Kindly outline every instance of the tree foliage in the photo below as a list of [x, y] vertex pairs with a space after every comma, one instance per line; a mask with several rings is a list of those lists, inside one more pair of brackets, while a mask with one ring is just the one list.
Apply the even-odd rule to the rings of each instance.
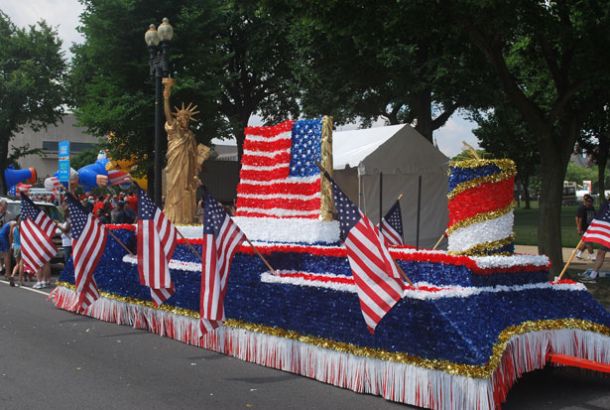
[[[0, 50], [0, 174], [23, 150], [17, 150], [10, 159], [9, 144], [10, 140], [27, 125], [34, 130], [38, 130], [49, 124], [55, 124], [61, 117], [65, 91], [63, 85], [65, 66], [60, 50], [61, 44], [56, 32], [43, 21], [26, 28], [18, 28], [10, 20], [7, 15], [0, 11], [0, 36], [2, 43]], [[0, 179], [0, 192], [6, 193], [3, 175]]]
[[360, 121], [367, 126], [380, 117], [392, 124], [417, 122], [415, 128], [430, 141], [434, 130], [444, 125], [450, 116], [460, 107], [467, 107], [483, 96], [477, 94], [479, 88], [473, 86], [490, 72], [478, 70], [480, 57], [447, 23], [447, 15], [439, 3], [426, 1], [411, 1], [407, 2], [362, 0], [356, 1], [337, 0], [327, 1], [310, 0], [302, 2], [280, 2], [276, 9], [288, 10], [294, 23], [291, 37], [299, 57], [295, 66], [304, 111], [311, 115], [332, 114], [338, 123]]
[[496, 75], [505, 97], [519, 113], [537, 142], [540, 154], [541, 193], [539, 227], [539, 251], [549, 256], [556, 271], [561, 265], [560, 208], [566, 167], [586, 115], [592, 108], [591, 102], [596, 94], [608, 87], [609, 77], [608, 68], [610, 37], [607, 29], [610, 18], [610, 5], [608, 1], [588, 2], [512, 0], [508, 1], [464, 0], [451, 3], [446, 11], [453, 16], [454, 25], [467, 33], [471, 43], [479, 49]]
[[79, 121], [95, 135], [102, 136], [112, 131], [115, 137], [108, 147], [113, 157], [119, 159], [137, 159], [143, 168], [150, 168], [153, 150], [154, 87], [148, 73], [148, 53], [143, 40], [144, 31], [151, 22], [159, 22], [164, 16], [169, 18], [175, 33], [171, 46], [172, 75], [178, 79], [172, 103], [193, 102], [199, 106], [200, 122], [193, 129], [198, 140], [205, 143], [215, 137], [225, 138], [236, 136], [240, 150], [243, 143], [243, 130], [252, 114], [258, 113], [266, 120], [272, 120], [275, 116], [298, 112], [291, 86], [291, 73], [288, 67], [292, 51], [287, 42], [285, 29], [280, 21], [273, 21], [264, 7], [257, 2], [247, 2], [212, 0], [160, 0], [127, 2], [123, 1], [82, 0], [85, 7], [81, 20], [81, 30], [85, 36], [85, 42], [74, 49], [75, 58], [71, 76], [71, 90]]
[[511, 158], [517, 166], [517, 179], [523, 188], [526, 209], [530, 209], [530, 198], [529, 183], [532, 176], [536, 173], [540, 159], [537, 142], [527, 127], [519, 113], [509, 104], [500, 100], [496, 105], [494, 109], [488, 112], [476, 111], [472, 113], [471, 118], [480, 126], [472, 131], [480, 142], [480, 146], [494, 158]]

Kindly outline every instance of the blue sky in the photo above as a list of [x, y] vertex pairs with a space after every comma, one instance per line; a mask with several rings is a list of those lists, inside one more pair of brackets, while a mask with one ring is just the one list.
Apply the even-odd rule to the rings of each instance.
[[[83, 9], [82, 5], [76, 0], [2, 0], [0, 7], [12, 20], [17, 26], [23, 26], [34, 24], [41, 19], [45, 19], [49, 25], [54, 26], [63, 42], [63, 49], [66, 59], [70, 58], [69, 48], [74, 43], [79, 43], [83, 41], [83, 37], [77, 32], [76, 28], [79, 22], [79, 16]], [[466, 119], [458, 112], [451, 117], [445, 126], [436, 131], [434, 135], [441, 151], [451, 158], [462, 150], [462, 141], [466, 141], [477, 148], [477, 141], [471, 130], [477, 126]], [[255, 117], [251, 120], [256, 122]]]

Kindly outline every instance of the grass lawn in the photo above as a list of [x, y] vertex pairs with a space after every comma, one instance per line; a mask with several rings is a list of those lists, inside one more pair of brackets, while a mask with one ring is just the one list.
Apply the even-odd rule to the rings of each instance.
[[[532, 200], [532, 209], [527, 210], [522, 208], [515, 208], [515, 223], [514, 227], [515, 237], [515, 243], [522, 245], [537, 245], [538, 202]], [[562, 243], [563, 247], [567, 247], [571, 248], [575, 247], [580, 239], [576, 231], [575, 218], [577, 206], [563, 206], [561, 216], [561, 227]]]

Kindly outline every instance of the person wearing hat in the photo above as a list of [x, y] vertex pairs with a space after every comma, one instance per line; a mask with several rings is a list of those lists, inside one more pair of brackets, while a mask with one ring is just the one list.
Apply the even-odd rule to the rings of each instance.
[[[583, 197], [583, 203], [578, 207], [575, 220], [578, 235], [582, 236], [585, 232], [594, 218], [596, 213], [593, 204], [593, 199], [591, 195], [585, 194]], [[587, 258], [592, 261], [595, 260], [595, 257], [592, 244], [583, 242], [579, 245], [576, 257], [578, 259], [583, 259], [583, 252], [586, 247], [590, 256]]]

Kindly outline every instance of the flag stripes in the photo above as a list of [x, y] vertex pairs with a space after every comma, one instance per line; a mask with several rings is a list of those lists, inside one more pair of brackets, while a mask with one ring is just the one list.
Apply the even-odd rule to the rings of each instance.
[[351, 201], [326, 172], [323, 173], [331, 182], [341, 233], [347, 252], [348, 259], [358, 294], [362, 313], [369, 332], [373, 334], [376, 327], [383, 318], [403, 296], [403, 284], [396, 265], [384, 244], [383, 236], [373, 224]]
[[107, 238], [107, 233], [105, 228], [93, 214], [85, 211], [76, 198], [70, 194], [66, 194], [66, 198], [69, 208], [72, 227], [70, 233], [72, 237], [73, 257], [76, 292], [78, 296], [76, 306], [77, 310], [84, 310], [99, 298], [99, 294], [94, 277], [94, 272], [104, 252]]
[[583, 242], [588, 242], [597, 243], [605, 247], [610, 248], [610, 222], [604, 220], [595, 218], [590, 224], [586, 231], [582, 237]]
[[28, 218], [21, 222], [21, 247], [22, 255], [26, 270], [37, 272], [56, 255], [57, 250], [51, 239], [35, 222]]
[[320, 190], [320, 175], [315, 166], [315, 162], [319, 161], [319, 154], [321, 139], [321, 122], [318, 120], [286, 121], [271, 127], [247, 127], [237, 199], [237, 216], [284, 218], [317, 218], [320, 214], [321, 199]]
[[206, 191], [204, 201], [204, 226], [202, 246], [202, 274], [200, 300], [200, 330], [202, 335], [218, 327], [221, 321], [225, 319], [224, 300], [228, 286], [227, 286], [231, 261], [239, 245], [245, 240], [245, 236], [218, 202]]
[[385, 240], [388, 245], [400, 245], [403, 243], [401, 237], [391, 225], [387, 222], [385, 218], [382, 221], [382, 229], [381, 231]]
[[151, 298], [157, 306], [168, 300], [175, 291], [169, 269], [169, 263], [177, 245], [178, 232], [175, 227], [165, 216], [163, 212], [157, 207], [143, 190], [138, 189], [139, 201], [137, 227], [137, 250], [138, 268], [140, 283], [150, 288]]

